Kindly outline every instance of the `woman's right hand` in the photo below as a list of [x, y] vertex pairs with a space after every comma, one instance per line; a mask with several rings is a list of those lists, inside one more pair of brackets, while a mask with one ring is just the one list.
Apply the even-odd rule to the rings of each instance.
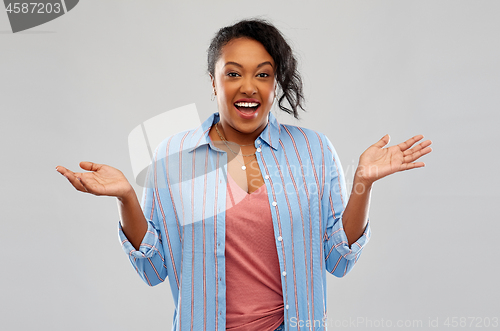
[[61, 166], [57, 166], [56, 170], [67, 178], [74, 187], [79, 191], [93, 194], [97, 196], [105, 195], [106, 196], [113, 196], [123, 200], [133, 192], [135, 195], [133, 188], [120, 170], [104, 164], [98, 164], [90, 162], [80, 162], [80, 167], [90, 172], [74, 172]]

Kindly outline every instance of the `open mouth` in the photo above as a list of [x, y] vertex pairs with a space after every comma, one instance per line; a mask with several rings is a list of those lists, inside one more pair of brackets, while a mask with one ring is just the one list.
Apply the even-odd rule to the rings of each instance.
[[253, 113], [259, 108], [260, 104], [261, 103], [253, 102], [236, 102], [234, 105], [239, 111], [245, 114], [251, 114]]

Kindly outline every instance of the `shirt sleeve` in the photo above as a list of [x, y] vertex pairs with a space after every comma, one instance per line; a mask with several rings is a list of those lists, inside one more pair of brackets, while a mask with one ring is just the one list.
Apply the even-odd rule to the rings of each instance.
[[332, 144], [328, 138], [324, 135], [326, 143], [327, 164], [330, 163], [329, 168], [329, 184], [325, 189], [323, 198], [328, 200], [327, 204], [328, 208], [326, 224], [326, 229], [324, 237], [324, 244], [325, 264], [327, 271], [338, 277], [343, 277], [351, 270], [357, 261], [364, 247], [369, 240], [371, 233], [369, 220], [362, 235], [353, 244], [349, 246], [347, 237], [343, 227], [343, 222], [342, 217], [348, 200], [345, 179], [341, 164], [337, 154]]
[[141, 278], [150, 286], [156, 285], [164, 281], [167, 276], [167, 269], [163, 255], [163, 249], [157, 209], [157, 196], [155, 192], [155, 183], [157, 167], [156, 159], [157, 151], [155, 151], [155, 157], [148, 170], [147, 178], [145, 184], [141, 206], [148, 224], [147, 231], [140, 245], [139, 250], [136, 250], [125, 235], [119, 221], [119, 237], [123, 249], [128, 256], [130, 261]]

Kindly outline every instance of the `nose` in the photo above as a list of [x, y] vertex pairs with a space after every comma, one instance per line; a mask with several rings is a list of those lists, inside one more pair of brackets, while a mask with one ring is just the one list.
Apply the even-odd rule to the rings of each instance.
[[240, 92], [249, 96], [257, 93], [257, 88], [252, 78], [250, 77], [246, 77], [248, 78], [243, 79], [240, 88]]

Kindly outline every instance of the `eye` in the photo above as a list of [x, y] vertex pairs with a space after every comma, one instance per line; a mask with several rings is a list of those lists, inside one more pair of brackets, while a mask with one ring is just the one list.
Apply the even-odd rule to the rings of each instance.
[[266, 73], [261, 73], [257, 75], [257, 77], [264, 78], [271, 76], [270, 75]]
[[232, 77], [238, 77], [239, 75], [238, 73], [234, 72], [231, 72], [227, 73], [227, 76]]

